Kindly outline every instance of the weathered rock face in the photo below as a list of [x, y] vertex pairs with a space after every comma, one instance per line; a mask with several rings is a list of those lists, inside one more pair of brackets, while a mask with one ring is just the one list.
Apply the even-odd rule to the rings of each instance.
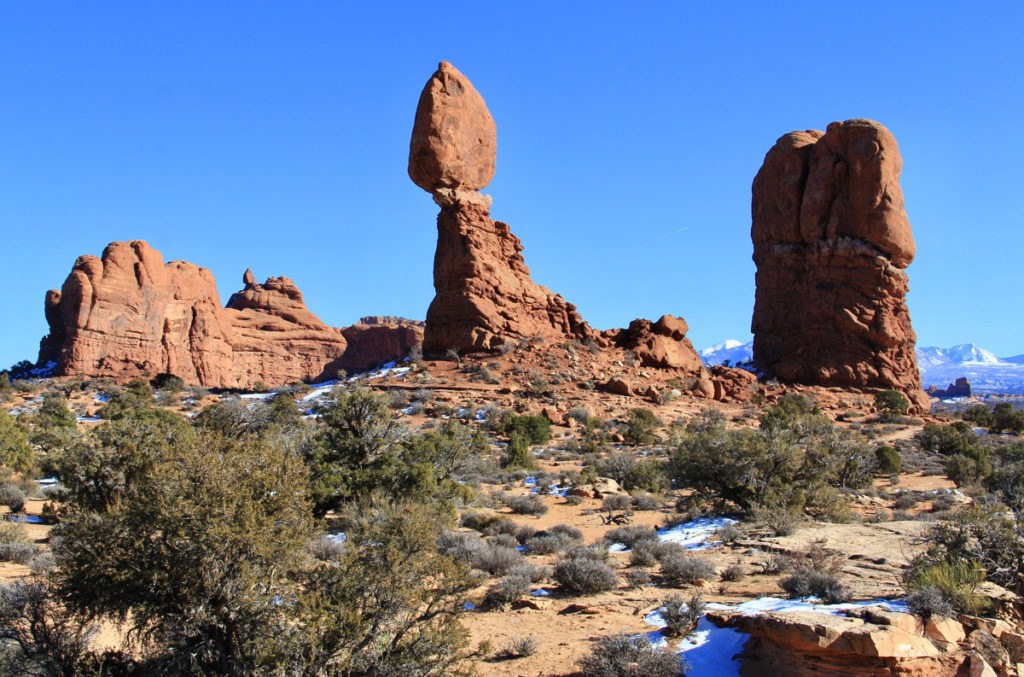
[[670, 315], [665, 315], [655, 322], [644, 319], [638, 319], [631, 322], [629, 327], [618, 335], [617, 342], [619, 346], [634, 351], [642, 366], [679, 369], [696, 372], [702, 371], [703, 363], [687, 337], [688, 326], [684, 320]]
[[830, 124], [827, 131], [796, 132], [783, 136], [768, 153], [753, 183], [752, 228], [757, 291], [752, 325], [754, 359], [768, 375], [784, 381], [817, 385], [895, 388], [905, 392], [920, 405], [922, 392], [914, 348], [916, 340], [905, 301], [909, 281], [904, 270], [914, 258], [915, 248], [898, 181], [902, 163], [894, 137], [882, 125], [865, 119]]
[[[127, 379], [143, 374], [169, 373], [208, 387], [247, 388], [260, 381], [273, 385], [321, 378], [327, 366], [345, 356], [349, 345], [341, 330], [326, 325], [306, 308], [300, 290], [287, 278], [271, 278], [260, 286], [248, 270], [244, 277], [245, 289], [233, 295], [226, 308], [221, 307], [211, 271], [179, 260], [165, 264], [160, 253], [142, 241], [111, 243], [101, 257], [81, 256], [60, 291], [47, 292], [46, 313], [51, 333], [41, 341], [40, 361], [56, 360], [60, 374]], [[407, 353], [417, 336], [401, 328], [399, 338], [388, 335], [379, 354], [392, 347], [396, 358]], [[389, 326], [380, 326], [385, 335], [394, 330]], [[358, 352], [369, 353], [364, 345]]]
[[448, 62], [443, 61], [423, 89], [417, 109], [410, 146], [409, 175], [418, 186], [431, 193], [443, 188], [454, 188], [473, 191], [481, 190], [489, 184], [494, 175], [496, 150], [496, 131], [494, 122], [482, 97], [468, 80]]
[[438, 243], [434, 265], [435, 297], [428, 310], [424, 338], [424, 351], [439, 352], [452, 348], [462, 351], [496, 350], [507, 339], [540, 336], [553, 339], [571, 337], [590, 341], [597, 335], [562, 297], [533, 282], [522, 255], [522, 245], [506, 224], [489, 218], [490, 197], [475, 192], [488, 184], [493, 176], [496, 147], [495, 125], [483, 100], [468, 80], [451, 65], [444, 61], [423, 89], [418, 107], [410, 146], [409, 175], [418, 186], [432, 193], [441, 210], [438, 219]]
[[712, 612], [707, 617], [716, 624], [737, 628], [752, 635], [741, 655], [740, 674], [746, 677], [763, 677], [779, 675], [828, 677], [949, 676], [965, 674], [971, 659], [955, 642], [932, 642], [937, 633], [927, 631], [920, 619], [910, 614], [889, 612], [876, 607], [868, 607], [845, 616], [808, 612], [781, 612], [752, 615]]
[[507, 340], [539, 336], [554, 340], [569, 338], [592, 341], [597, 335], [581, 318], [573, 305], [548, 289], [533, 282], [522, 255], [522, 245], [506, 224], [489, 218], [487, 198], [479, 193], [453, 190], [438, 193], [435, 197], [442, 209], [438, 219], [438, 243], [434, 264], [434, 281], [436, 294], [427, 312], [424, 339], [424, 351], [441, 353], [451, 347], [464, 352], [496, 349]]

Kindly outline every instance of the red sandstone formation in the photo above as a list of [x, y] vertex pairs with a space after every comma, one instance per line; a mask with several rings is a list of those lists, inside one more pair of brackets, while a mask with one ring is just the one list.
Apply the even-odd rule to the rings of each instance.
[[490, 198], [477, 192], [488, 184], [493, 176], [496, 147], [494, 122], [481, 96], [464, 76], [447, 62], [442, 62], [425, 86], [417, 109], [410, 148], [409, 175], [418, 186], [432, 193], [441, 210], [438, 220], [438, 243], [434, 266], [435, 298], [428, 309], [423, 350], [437, 353], [452, 348], [461, 351], [495, 350], [506, 340], [528, 337], [595, 339], [597, 335], [562, 297], [533, 282], [521, 254], [522, 245], [505, 224], [489, 218]]
[[[665, 315], [657, 322], [635, 320], [628, 329], [596, 333], [563, 297], [533, 282], [522, 255], [522, 245], [505, 223], [490, 219], [491, 198], [478, 192], [488, 184], [494, 175], [496, 146], [495, 125], [482, 97], [465, 77], [447, 62], [442, 62], [425, 86], [417, 109], [410, 146], [409, 175], [416, 184], [432, 194], [441, 211], [438, 217], [438, 242], [434, 263], [435, 297], [428, 309], [423, 344], [425, 351], [437, 354], [453, 348], [461, 352], [495, 350], [508, 341], [539, 337], [553, 341], [575, 340], [632, 350], [643, 366], [677, 370], [688, 377], [692, 393], [712, 398], [717, 391], [724, 399], [747, 387], [744, 377], [728, 375], [713, 381], [686, 336], [687, 326], [683, 319]], [[624, 381], [606, 387], [630, 395], [634, 388]]]
[[939, 389], [934, 385], [930, 385], [926, 390], [927, 394], [933, 398], [971, 397], [972, 391], [968, 377], [958, 377], [954, 383], [948, 385], [946, 389]]
[[41, 343], [40, 362], [57, 361], [59, 373], [122, 379], [148, 374], [169, 373], [208, 387], [248, 388], [261, 381], [272, 385], [331, 377], [334, 363], [343, 362], [351, 369], [363, 369], [378, 361], [404, 356], [419, 338], [418, 330], [387, 325], [374, 327], [380, 346], [370, 347], [373, 341], [361, 337], [358, 348], [350, 356], [348, 340], [341, 330], [328, 326], [307, 310], [300, 291], [289, 278], [270, 278], [260, 286], [249, 270], [244, 275], [245, 288], [232, 296], [226, 308], [221, 307], [211, 271], [179, 260], [165, 264], [160, 253], [142, 241], [110, 243], [101, 257], [80, 256], [60, 291], [48, 291], [45, 310], [51, 333]]
[[868, 119], [829, 124], [827, 131], [793, 132], [782, 137], [768, 153], [754, 181], [752, 203], [754, 259], [757, 266], [755, 307], [752, 321], [754, 359], [767, 375], [788, 382], [833, 386], [897, 388], [922, 406], [922, 391], [914, 347], [916, 340], [905, 301], [909, 281], [904, 270], [914, 258], [914, 244], [899, 184], [902, 163], [894, 137], [881, 125]]

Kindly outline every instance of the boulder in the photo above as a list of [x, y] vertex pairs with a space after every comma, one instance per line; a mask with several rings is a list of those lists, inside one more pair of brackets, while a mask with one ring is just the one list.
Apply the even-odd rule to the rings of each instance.
[[752, 237], [757, 268], [755, 307], [752, 322], [754, 361], [770, 376], [785, 382], [827, 386], [894, 388], [908, 394], [917, 411], [927, 410], [914, 350], [916, 341], [905, 299], [909, 286], [905, 269], [914, 258], [915, 248], [899, 184], [902, 161], [893, 135], [880, 124], [866, 119], [829, 124], [826, 133], [814, 130], [786, 134], [769, 151], [752, 187]]
[[453, 188], [471, 191], [480, 190], [489, 184], [495, 172], [496, 138], [495, 125], [483, 99], [467, 78], [448, 62], [442, 61], [423, 89], [417, 107], [410, 147], [408, 174], [418, 186], [431, 193], [443, 188]]
[[684, 320], [670, 315], [663, 315], [657, 322], [641, 319], [634, 320], [625, 331], [618, 334], [617, 339], [619, 347], [631, 350], [635, 353], [641, 365], [647, 367], [681, 369], [694, 373], [703, 373], [703, 362], [686, 336], [688, 327]]

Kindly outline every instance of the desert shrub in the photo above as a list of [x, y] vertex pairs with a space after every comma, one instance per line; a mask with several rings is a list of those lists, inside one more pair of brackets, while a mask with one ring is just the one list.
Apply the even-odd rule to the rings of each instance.
[[841, 490], [861, 488], [870, 483], [874, 457], [861, 438], [836, 427], [804, 398], [786, 396], [762, 415], [760, 429], [726, 429], [721, 422], [710, 417], [703, 417], [689, 421], [670, 463], [670, 474], [681, 483], [694, 488], [700, 497], [720, 503], [729, 503], [750, 516], [758, 506], [767, 508], [766, 514], [789, 510], [798, 514], [806, 508], [821, 510], [844, 500]]
[[687, 601], [681, 595], [675, 594], [663, 601], [659, 612], [665, 623], [664, 634], [671, 637], [675, 637], [687, 635], [693, 631], [704, 612], [706, 605], [700, 592], [695, 592]]
[[609, 543], [620, 543], [631, 549], [636, 547], [636, 545], [642, 541], [658, 541], [658, 536], [657, 531], [650, 527], [638, 526], [625, 526], [611, 529], [606, 532], [602, 538]]
[[757, 504], [751, 512], [751, 516], [757, 523], [770, 529], [775, 536], [783, 537], [793, 534], [803, 519], [802, 511], [798, 505], [772, 504], [765, 505]]
[[932, 423], [925, 424], [921, 432], [917, 434], [915, 438], [921, 448], [926, 451], [936, 452], [945, 456], [950, 456], [956, 454], [968, 454], [968, 449], [976, 445], [977, 439], [969, 425], [963, 422], [957, 422], [947, 425]]
[[933, 616], [952, 617], [956, 615], [956, 610], [939, 587], [932, 585], [923, 585], [907, 595], [905, 601], [912, 612], [924, 618], [929, 618]]
[[111, 394], [109, 399], [98, 412], [99, 417], [108, 420], [119, 420], [133, 415], [142, 410], [152, 409], [154, 402], [154, 393], [148, 382], [141, 379], [136, 379], [127, 383], [123, 390], [119, 390]]
[[516, 539], [512, 534], [504, 533], [499, 533], [488, 538], [487, 543], [492, 546], [500, 546], [510, 548], [515, 548], [519, 545]]
[[34, 454], [29, 441], [29, 430], [14, 417], [0, 410], [0, 466], [5, 466], [11, 469], [22, 472], [29, 470], [32, 466], [34, 459]]
[[28, 543], [15, 542], [11, 543], [0, 544], [0, 561], [6, 561], [22, 565], [28, 565], [37, 554], [37, 549], [35, 545]]
[[591, 416], [590, 411], [584, 407], [575, 407], [568, 412], [568, 417], [576, 421], [581, 425], [585, 425]]
[[689, 554], [684, 551], [673, 551], [660, 558], [661, 565], [660, 574], [668, 581], [675, 584], [693, 585], [703, 581], [711, 581], [715, 576], [715, 569], [708, 561]]
[[525, 561], [520, 564], [515, 565], [509, 569], [507, 576], [520, 576], [535, 584], [551, 576], [553, 571], [552, 567], [536, 565]]
[[511, 640], [507, 648], [502, 652], [501, 657], [508, 659], [514, 659], [527, 657], [533, 655], [537, 649], [537, 641], [532, 637], [524, 636], [522, 637], [516, 637]]
[[30, 543], [31, 541], [25, 528], [20, 524], [7, 521], [0, 521], [0, 545], [16, 543]]
[[875, 449], [876, 466], [879, 473], [885, 475], [899, 474], [902, 466], [902, 459], [898, 451], [890, 445], [883, 445]]
[[617, 586], [618, 579], [613, 568], [606, 563], [602, 561], [585, 557], [573, 557], [567, 555], [558, 561], [554, 568], [553, 577], [567, 594], [582, 595], [593, 594], [613, 589]]
[[720, 572], [720, 580], [728, 582], [734, 582], [742, 579], [746, 572], [742, 566], [738, 564], [731, 564]]
[[484, 598], [484, 605], [491, 607], [501, 607], [518, 599], [530, 591], [531, 582], [528, 578], [517, 575], [505, 575], [488, 588]]
[[[660, 505], [659, 499], [656, 495], [643, 491], [638, 491], [631, 494], [633, 501], [633, 507], [639, 511], [654, 511], [659, 509]], [[665, 477], [663, 473], [662, 477]]]
[[583, 497], [573, 494], [569, 494], [565, 496], [565, 501], [566, 505], [577, 506], [583, 503]]
[[504, 575], [513, 567], [523, 563], [524, 559], [522, 554], [514, 547], [487, 545], [476, 553], [472, 561], [473, 566], [494, 575]]
[[662, 493], [670, 489], [670, 482], [667, 473], [667, 466], [665, 462], [654, 459], [643, 459], [632, 464], [625, 474], [621, 483], [624, 489], [630, 491], [639, 490], [654, 493]]
[[537, 528], [528, 524], [520, 524], [516, 526], [515, 536], [516, 540], [520, 545], [524, 545], [537, 534]]
[[850, 597], [850, 593], [839, 581], [834, 575], [812, 569], [808, 567], [800, 566], [787, 577], [782, 580], [780, 585], [791, 597], [800, 597], [815, 596], [828, 603], [838, 603], [848, 601]]
[[346, 540], [333, 537], [325, 534], [307, 544], [307, 551], [317, 559], [321, 561], [328, 562], [338, 560], [344, 555], [346, 548]]
[[657, 426], [657, 419], [654, 413], [650, 410], [642, 408], [635, 408], [629, 411], [629, 418], [624, 427], [622, 434], [626, 443], [632, 445], [649, 445], [655, 442], [654, 432]]
[[169, 373], [160, 373], [150, 380], [150, 384], [153, 389], [174, 393], [180, 392], [184, 387], [184, 383], [182, 379]]
[[51, 552], [47, 551], [37, 552], [28, 564], [31, 572], [36, 575], [40, 576], [52, 572], [56, 566], [55, 560]]
[[992, 421], [992, 412], [987, 405], [977, 404], [969, 407], [960, 413], [962, 419], [980, 427], [987, 427], [991, 425]]
[[548, 507], [541, 498], [537, 494], [510, 495], [502, 501], [514, 514], [531, 515], [539, 517], [548, 511]]
[[622, 576], [627, 586], [632, 589], [647, 586], [650, 582], [650, 576], [648, 572], [641, 569], [633, 569], [622, 572]]
[[26, 497], [24, 491], [15, 484], [5, 483], [0, 486], [0, 504], [8, 506], [12, 513], [17, 513], [22, 511], [24, 507]]
[[[272, 440], [241, 444], [198, 432], [164, 446], [145, 472], [124, 485], [116, 502], [73, 504], [55, 531], [54, 556], [59, 566], [52, 577], [71, 611], [129, 621], [128, 626], [146, 638], [154, 649], [164, 649], [163, 659], [168, 670], [186, 656], [197, 656], [198, 668], [250, 672], [258, 662], [259, 649], [278, 635], [273, 620], [284, 611], [271, 595], [249, 595], [247, 590], [269, 586], [286, 591], [285, 573], [291, 569], [295, 556], [311, 539], [313, 524], [308, 504], [297, 498], [304, 496], [308, 478], [299, 458]], [[102, 584], [117, 579], [118, 585]]]
[[[915, 560], [905, 579], [913, 588], [932, 583], [917, 581], [915, 572], [924, 571], [944, 562], [953, 565], [967, 563], [980, 568], [983, 577], [1005, 587], [1021, 591], [1024, 572], [1024, 527], [1016, 516], [1000, 504], [974, 505], [956, 511], [947, 519], [937, 521], [924, 532], [924, 539], [929, 545], [929, 549]], [[962, 580], [965, 584], [973, 580], [973, 572], [954, 568], [943, 572], [949, 580]], [[946, 592], [951, 591], [951, 584], [935, 584]]]
[[992, 421], [990, 427], [990, 431], [994, 433], [1008, 432], [1019, 436], [1024, 430], [1024, 411], [1018, 411], [1014, 409], [1012, 404], [1004, 402], [995, 405], [992, 412]]
[[[904, 585], [911, 597], [924, 590], [917, 602], [923, 605], [927, 603], [943, 612], [947, 605], [959, 612], [974, 615], [982, 615], [988, 606], [987, 600], [975, 593], [977, 586], [985, 579], [985, 570], [978, 562], [962, 560], [934, 560], [926, 554], [914, 558], [904, 576]], [[939, 603], [935, 598], [937, 594], [946, 604]]]
[[457, 561], [471, 564], [475, 559], [487, 547], [478, 534], [470, 532], [443, 531], [439, 536], [437, 545], [441, 553]]
[[577, 663], [583, 673], [589, 677], [676, 677], [687, 669], [686, 664], [674, 653], [667, 649], [653, 646], [646, 636], [630, 636], [623, 633], [599, 638], [590, 653], [581, 658]]
[[418, 434], [411, 434], [393, 414], [388, 395], [357, 389], [342, 394], [321, 412], [321, 423], [311, 437], [300, 445], [300, 451], [310, 471], [310, 488], [314, 503], [314, 515], [320, 516], [351, 501], [371, 494], [405, 500], [448, 501], [456, 497], [467, 497], [469, 489], [456, 481], [455, 476], [474, 455], [470, 448], [470, 430], [457, 422], [447, 422], [436, 430]]
[[656, 540], [641, 540], [634, 545], [630, 552], [630, 565], [643, 567], [648, 566], [652, 566], [658, 562], [661, 551], [663, 550], [661, 542]]
[[989, 449], [976, 444], [972, 444], [964, 449], [962, 453], [956, 453], [945, 458], [944, 465], [947, 476], [959, 486], [962, 486], [983, 480], [992, 472], [992, 458]]
[[519, 415], [510, 418], [505, 427], [504, 433], [509, 436], [516, 434], [522, 435], [531, 444], [543, 444], [551, 439], [551, 427], [550, 422], [545, 416]]
[[584, 538], [582, 531], [569, 525], [563, 524], [557, 524], [545, 530], [547, 534], [562, 537], [574, 542], [582, 542]]
[[513, 433], [510, 438], [506, 448], [506, 452], [502, 460], [502, 467], [513, 469], [528, 469], [536, 467], [536, 463], [531, 453], [530, 455], [528, 437], [519, 433]]
[[811, 541], [803, 547], [789, 555], [780, 558], [779, 568], [785, 571], [795, 570], [802, 568], [819, 573], [834, 574], [840, 573], [844, 559], [842, 552], [826, 547], [827, 539], [823, 537]]
[[717, 530], [715, 536], [725, 544], [730, 545], [734, 543], [743, 537], [743, 531], [734, 524], [730, 523]]
[[89, 655], [89, 645], [97, 630], [96, 626], [64, 610], [63, 605], [56, 601], [46, 584], [35, 582], [16, 581], [9, 583], [0, 583], [0, 648], [0, 674], [17, 675], [40, 675], [53, 676], [95, 674], [133, 674], [127, 670], [120, 672], [99, 670], [88, 672], [86, 667], [97, 667], [102, 660]]
[[910, 403], [904, 394], [896, 390], [889, 389], [877, 393], [874, 399], [874, 405], [884, 417], [890, 418], [899, 415], [904, 415], [909, 411]]
[[904, 491], [894, 500], [894, 508], [901, 510], [906, 510], [915, 506], [921, 501], [921, 496], [917, 492], [909, 491]]
[[500, 515], [491, 513], [473, 512], [465, 512], [460, 519], [460, 525], [481, 532], [494, 525], [503, 519], [507, 519]]

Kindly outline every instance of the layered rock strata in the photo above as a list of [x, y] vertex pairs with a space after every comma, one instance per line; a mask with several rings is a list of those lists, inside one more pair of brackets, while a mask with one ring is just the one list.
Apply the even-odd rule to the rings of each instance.
[[754, 360], [768, 376], [789, 382], [828, 386], [897, 388], [920, 404], [922, 391], [914, 347], [916, 341], [905, 299], [909, 286], [905, 269], [914, 258], [915, 248], [899, 184], [902, 162], [895, 139], [885, 127], [868, 119], [829, 124], [826, 132], [814, 130], [790, 133], [780, 138], [768, 154], [753, 183], [752, 214], [753, 257], [757, 266], [755, 307], [752, 322]]
[[348, 368], [365, 368], [379, 361], [401, 357], [420, 340], [419, 328], [393, 325], [378, 325], [380, 347], [370, 350], [360, 328], [352, 334], [360, 345], [352, 352], [343, 330], [327, 326], [306, 308], [301, 292], [288, 277], [271, 278], [258, 285], [250, 270], [244, 274], [244, 287], [222, 308], [211, 271], [183, 261], [164, 262], [159, 252], [142, 241], [110, 243], [101, 257], [81, 256], [60, 290], [46, 292], [46, 315], [51, 333], [41, 341], [40, 362], [56, 361], [59, 374], [126, 379], [146, 374], [171, 373], [189, 383], [221, 388], [249, 388], [261, 381], [271, 385], [332, 377], [335, 363], [345, 363]]

